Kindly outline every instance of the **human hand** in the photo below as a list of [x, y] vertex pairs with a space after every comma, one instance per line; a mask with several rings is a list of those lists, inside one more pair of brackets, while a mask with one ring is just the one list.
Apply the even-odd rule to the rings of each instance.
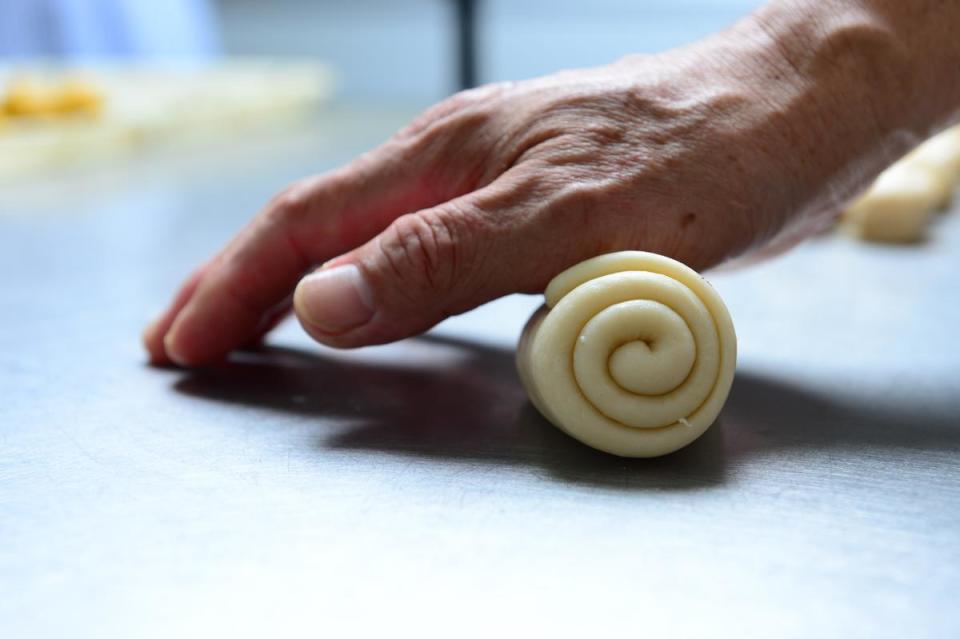
[[797, 140], [822, 126], [823, 101], [812, 119], [810, 109], [794, 108], [807, 87], [781, 78], [783, 67], [760, 30], [746, 29], [736, 37], [728, 35], [659, 56], [628, 58], [601, 68], [561, 73], [532, 81], [491, 85], [459, 94], [430, 109], [386, 143], [340, 169], [297, 182], [279, 194], [228, 245], [188, 279], [169, 308], [144, 333], [151, 361], [195, 365], [217, 361], [234, 349], [259, 339], [293, 306], [305, 330], [318, 341], [341, 348], [383, 343], [420, 333], [445, 318], [512, 292], [541, 292], [548, 281], [566, 267], [599, 253], [636, 248], [667, 255], [700, 270], [755, 249], [794, 241], [812, 231], [825, 212], [838, 207], [838, 185], [830, 180], [844, 147], [842, 134], [834, 137], [834, 150], [816, 149]]

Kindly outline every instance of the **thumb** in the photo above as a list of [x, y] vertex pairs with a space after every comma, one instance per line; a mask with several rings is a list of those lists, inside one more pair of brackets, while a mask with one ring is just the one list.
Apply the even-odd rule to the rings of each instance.
[[512, 231], [502, 227], [498, 220], [510, 221], [508, 212], [487, 212], [475, 193], [444, 204], [400, 217], [378, 236], [354, 251], [334, 260], [301, 280], [294, 295], [294, 309], [305, 330], [318, 341], [337, 347], [352, 347], [389, 342], [423, 332], [447, 317], [473, 308], [487, 301], [509, 293], [540, 287], [523, 269], [516, 268], [520, 256], [532, 254], [514, 218]]

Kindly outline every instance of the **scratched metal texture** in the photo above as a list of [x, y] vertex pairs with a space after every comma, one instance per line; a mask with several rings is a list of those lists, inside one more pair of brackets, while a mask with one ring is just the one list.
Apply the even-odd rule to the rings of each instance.
[[264, 348], [202, 372], [149, 368], [137, 341], [142, 325], [189, 269], [220, 244], [287, 179], [337, 165], [387, 135], [407, 114], [340, 111], [309, 132], [108, 168], [0, 189], [0, 637], [129, 637], [314, 635], [340, 628], [339, 636], [377, 628], [486, 634], [502, 628], [597, 634], [627, 627], [649, 636], [958, 637], [960, 567], [960, 217], [946, 215], [927, 244], [913, 247], [870, 247], [842, 237], [824, 237], [761, 267], [710, 276], [733, 311], [742, 353], [733, 393], [717, 424], [696, 444], [664, 459], [627, 461], [588, 450], [551, 427], [529, 407], [514, 371], [513, 346], [523, 322], [539, 301], [513, 296], [447, 322], [423, 338], [341, 354], [315, 345], [293, 324], [283, 326]]

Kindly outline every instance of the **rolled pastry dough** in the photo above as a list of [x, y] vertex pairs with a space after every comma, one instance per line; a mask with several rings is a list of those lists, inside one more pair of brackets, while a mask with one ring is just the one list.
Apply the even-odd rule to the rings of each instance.
[[713, 423], [729, 394], [736, 362], [736, 337], [730, 315], [717, 292], [697, 272], [670, 258], [645, 252], [629, 251], [599, 256], [574, 266], [552, 279], [545, 292], [546, 303], [530, 318], [521, 336], [516, 359], [520, 377], [533, 404], [552, 424], [591, 447], [625, 457], [653, 457], [670, 453], [696, 440]]
[[882, 242], [914, 242], [922, 239], [931, 220], [933, 211], [943, 202], [945, 189], [952, 189], [952, 185], [943, 181], [937, 174], [911, 162], [902, 161], [893, 165], [882, 173], [867, 192], [855, 201], [844, 213], [844, 220], [854, 233], [863, 239]]

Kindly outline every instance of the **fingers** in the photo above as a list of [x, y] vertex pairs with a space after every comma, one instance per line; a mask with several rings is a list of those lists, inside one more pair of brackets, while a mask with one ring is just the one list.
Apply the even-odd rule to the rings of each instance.
[[306, 271], [373, 238], [400, 215], [440, 204], [489, 183], [512, 163], [509, 149], [501, 149], [503, 126], [491, 125], [497, 111], [489, 106], [509, 85], [498, 85], [458, 94], [429, 110], [385, 144], [338, 171], [296, 184], [279, 196], [212, 260], [210, 267], [186, 284], [171, 307], [147, 329], [144, 338], [152, 361], [194, 365], [218, 361], [231, 350], [261, 337], [273, 325], [270, 310], [278, 307]]
[[275, 307], [267, 311], [263, 316], [258, 327], [254, 330], [253, 334], [245, 343], [241, 344], [240, 348], [256, 348], [262, 345], [263, 340], [269, 333], [286, 319], [292, 313], [292, 294]]
[[533, 208], [512, 204], [496, 182], [484, 190], [441, 205], [398, 218], [384, 232], [355, 251], [336, 260], [301, 280], [294, 295], [294, 310], [306, 331], [319, 341], [338, 347], [353, 347], [392, 341], [422, 332], [448, 316], [460, 313], [505, 294], [542, 288], [554, 267], [546, 249], [551, 233], [537, 227], [537, 221], [525, 212]]
[[354, 247], [372, 237], [402, 213], [433, 204], [442, 194], [433, 192], [418, 175], [424, 168], [395, 145], [389, 144], [338, 171], [301, 182], [281, 194], [211, 261], [210, 266], [192, 277], [171, 306], [148, 330], [144, 339], [153, 362], [173, 361], [182, 365], [196, 365], [220, 360], [231, 350], [252, 341], [270, 325], [270, 310], [282, 305], [300, 277], [313, 266]]
[[199, 268], [189, 276], [176, 295], [169, 308], [148, 325], [143, 334], [143, 343], [148, 352], [150, 364], [161, 365], [172, 363], [166, 353], [163, 342], [164, 338], [179, 312], [192, 296], [204, 273], [209, 266], [209, 262]]

